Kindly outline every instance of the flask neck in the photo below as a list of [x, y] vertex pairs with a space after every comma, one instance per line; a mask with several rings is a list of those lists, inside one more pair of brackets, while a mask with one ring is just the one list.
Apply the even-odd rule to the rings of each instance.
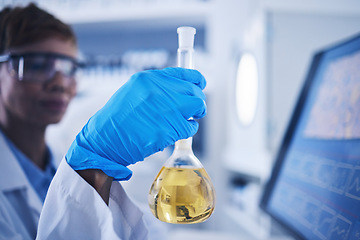
[[177, 53], [177, 67], [187, 68], [190, 69], [194, 69], [194, 60], [193, 62], [194, 49], [190, 48], [178, 48]]
[[169, 159], [166, 162], [164, 166], [170, 167], [191, 168], [203, 168], [202, 164], [201, 163], [194, 154], [192, 148], [192, 137], [189, 138], [180, 140], [179, 140], [175, 143], [175, 147], [173, 152]]
[[175, 150], [188, 150], [192, 151], [192, 137], [190, 137], [186, 139], [177, 140], [179, 141], [175, 142]]

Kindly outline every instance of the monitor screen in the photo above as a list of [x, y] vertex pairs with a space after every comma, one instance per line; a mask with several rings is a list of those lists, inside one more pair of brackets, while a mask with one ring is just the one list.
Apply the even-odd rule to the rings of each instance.
[[319, 52], [314, 57], [310, 69], [277, 156], [271, 176], [265, 189], [261, 204], [262, 208], [293, 234], [296, 239], [332, 239], [336, 240], [349, 239], [360, 239], [360, 35], [333, 47]]

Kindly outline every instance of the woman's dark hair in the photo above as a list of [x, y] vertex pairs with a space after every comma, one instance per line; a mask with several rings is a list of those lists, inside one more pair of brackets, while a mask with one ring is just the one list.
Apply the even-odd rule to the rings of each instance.
[[37, 7], [34, 3], [31, 3], [25, 7], [5, 7], [0, 13], [0, 30], [1, 34], [0, 39], [0, 55], [10, 48], [14, 47], [18, 47], [44, 40], [48, 38], [55, 37], [64, 40], [71, 40], [76, 46], [76, 37], [71, 27], [58, 19], [49, 13]]

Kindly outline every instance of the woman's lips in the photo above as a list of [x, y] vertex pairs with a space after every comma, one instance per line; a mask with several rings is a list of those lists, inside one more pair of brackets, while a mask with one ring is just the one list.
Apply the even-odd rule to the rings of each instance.
[[53, 112], [64, 112], [66, 110], [67, 106], [67, 105], [66, 101], [62, 100], [43, 100], [45, 101], [41, 101], [41, 105], [46, 109]]

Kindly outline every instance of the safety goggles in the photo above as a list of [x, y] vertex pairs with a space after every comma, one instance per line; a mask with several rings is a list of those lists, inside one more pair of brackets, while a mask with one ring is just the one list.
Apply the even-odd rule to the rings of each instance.
[[78, 61], [74, 58], [64, 55], [54, 53], [42, 52], [27, 52], [29, 53], [16, 54], [0, 55], [0, 63], [6, 62], [10, 63], [8, 65], [10, 74], [14, 75], [19, 81], [28, 82], [42, 83], [51, 80], [58, 72], [62, 73], [65, 77], [73, 79], [78, 69], [84, 65]]

